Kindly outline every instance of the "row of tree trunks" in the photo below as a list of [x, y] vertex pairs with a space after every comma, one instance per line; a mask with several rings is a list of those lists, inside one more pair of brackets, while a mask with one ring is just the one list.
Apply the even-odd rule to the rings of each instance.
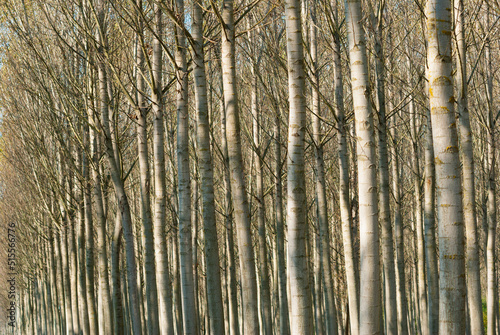
[[[115, 82], [120, 78], [108, 52], [108, 4], [101, 0], [96, 2], [94, 36], [87, 41], [89, 59], [82, 68], [86, 78], [84, 109], [75, 122], [79, 146], [71, 156], [62, 148], [56, 148], [57, 186], [49, 190], [50, 238], [34, 255], [47, 254], [49, 270], [37, 269], [35, 275], [48, 278], [33, 284], [25, 307], [37, 313], [28, 326], [32, 332], [48, 333], [51, 326], [64, 333], [207, 334], [271, 334], [279, 329], [280, 333], [322, 334], [350, 333], [425, 334], [463, 332], [483, 334], [479, 236], [477, 232], [476, 193], [472, 128], [468, 107], [468, 84], [463, 2], [454, 0], [455, 13], [451, 12], [451, 0], [429, 0], [426, 9], [429, 107], [419, 91], [424, 91], [423, 70], [413, 63], [414, 50], [406, 49], [407, 85], [399, 97], [390, 97], [394, 64], [385, 64], [383, 28], [386, 22], [384, 3], [369, 4], [374, 53], [368, 57], [361, 0], [346, 0], [345, 7], [354, 120], [352, 156], [349, 160], [349, 113], [343, 91], [341, 26], [336, 11], [332, 15], [332, 69], [320, 63], [317, 5], [298, 0], [286, 0], [285, 12], [289, 111], [286, 186], [287, 219], [283, 219], [283, 171], [281, 134], [283, 97], [269, 90], [261, 73], [258, 41], [266, 39], [247, 17], [251, 68], [240, 67], [236, 44], [238, 17], [233, 0], [224, 0], [221, 14], [214, 8], [221, 30], [222, 106], [219, 119], [211, 120], [207, 89], [207, 79], [204, 31], [204, 2], [196, 0], [187, 19], [183, 0], [170, 4], [155, 2], [147, 20], [143, 0], [134, 1], [134, 71], [128, 93], [138, 166], [137, 191], [126, 180], [136, 164], [125, 171], [121, 138], [129, 131], [118, 120], [123, 116], [114, 110]], [[493, 52], [489, 40], [485, 37], [486, 77], [485, 116], [487, 162], [483, 163], [488, 179], [483, 193], [487, 284], [488, 334], [495, 334], [499, 324], [496, 260], [496, 163]], [[167, 116], [163, 66], [167, 57], [173, 67], [177, 118]], [[175, 53], [171, 55], [165, 42], [163, 16], [167, 12], [175, 26]], [[255, 189], [246, 180], [243, 143], [251, 143]], [[329, 213], [328, 199], [329, 175], [339, 165], [338, 194]], [[327, 158], [328, 137], [325, 128], [336, 131], [337, 162], [332, 170]], [[250, 73], [247, 106], [239, 100], [238, 71]], [[334, 104], [321, 94], [324, 88], [323, 68], [333, 73]], [[193, 70], [195, 121], [190, 120], [188, 78]], [[307, 78], [310, 84], [311, 142], [307, 137]], [[253, 132], [240, 125], [240, 111], [248, 107]], [[271, 99], [277, 116], [269, 122], [261, 103]], [[198, 190], [200, 195], [203, 233], [198, 232]], [[214, 172], [214, 158], [219, 154], [224, 170]], [[370, 82], [369, 62], [374, 61], [374, 95]], [[337, 218], [342, 228], [342, 247], [335, 234]], [[452, 13], [455, 18], [456, 49], [452, 49]], [[220, 124], [221, 138], [214, 139], [213, 124]], [[270, 222], [269, 204], [273, 204], [275, 227]], [[336, 122], [330, 122], [325, 106], [329, 107]], [[276, 159], [273, 166], [265, 161], [266, 154]], [[305, 174], [310, 161], [316, 174]], [[116, 214], [112, 238], [109, 221]], [[400, 126], [409, 130], [405, 136], [397, 133]], [[264, 141], [275, 142], [272, 154]], [[109, 197], [110, 176], [115, 199]], [[193, 64], [188, 64], [189, 41]], [[221, 194], [225, 197], [220, 204], [214, 199]], [[309, 143], [315, 155], [307, 156]], [[344, 262], [345, 271], [334, 269]], [[457, 68], [453, 73], [453, 51]], [[350, 164], [357, 170], [349, 175]], [[407, 134], [411, 143], [403, 143]], [[439, 227], [437, 242], [435, 224]], [[220, 182], [221, 190], [213, 189]]]

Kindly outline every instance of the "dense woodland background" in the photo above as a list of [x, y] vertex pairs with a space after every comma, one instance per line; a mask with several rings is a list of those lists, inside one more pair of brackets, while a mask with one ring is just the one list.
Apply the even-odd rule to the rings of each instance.
[[500, 115], [500, 3], [496, 0], [345, 0], [290, 0], [282, 1], [238, 0], [3, 0], [0, 5], [0, 67], [1, 148], [0, 165], [1, 278], [7, 278], [7, 223], [16, 223], [17, 316], [15, 329], [7, 325], [8, 289], [0, 290], [2, 332], [20, 334], [399, 334], [500, 334], [497, 217], [497, 122]]

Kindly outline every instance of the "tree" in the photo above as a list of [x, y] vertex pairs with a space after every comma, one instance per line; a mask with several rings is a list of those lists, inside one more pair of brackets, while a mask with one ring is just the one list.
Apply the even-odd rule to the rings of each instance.
[[368, 66], [366, 54], [366, 45], [363, 29], [360, 22], [362, 16], [360, 0], [348, 0], [346, 4], [347, 33], [349, 42], [349, 50], [351, 70], [351, 77], [357, 141], [356, 147], [358, 170], [358, 186], [360, 229], [360, 301], [359, 328], [360, 334], [375, 334], [380, 332], [380, 321], [381, 312], [380, 299], [378, 216], [376, 166], [372, 108], [369, 100], [370, 88], [368, 80]]
[[305, 90], [305, 76], [301, 20], [301, 0], [287, 0], [285, 6], [287, 42], [289, 102], [290, 109], [289, 118], [287, 171], [288, 169], [287, 191], [288, 254], [287, 271], [289, 280], [290, 300], [290, 329], [293, 334], [311, 334], [313, 329], [312, 320], [312, 311], [310, 286], [306, 250], [307, 237], [306, 214], [306, 196], [304, 150], [305, 127], [306, 119]]
[[234, 0], [224, 0], [222, 12], [222, 71], [224, 102], [224, 108], [226, 115], [226, 132], [233, 207], [236, 226], [239, 254], [243, 311], [244, 318], [243, 328], [247, 334], [259, 334], [259, 327], [257, 301], [258, 294], [257, 289], [255, 261], [250, 224], [250, 216], [242, 157], [239, 112], [236, 77], [235, 46]]
[[429, 66], [428, 73], [430, 106], [436, 173], [437, 218], [439, 229], [439, 285], [440, 289], [439, 298], [440, 305], [439, 310], [439, 333], [460, 333], [465, 331], [465, 287], [463, 210], [461, 189], [461, 173], [458, 146], [458, 140], [454, 112], [451, 47], [451, 3], [447, 0], [432, 0], [427, 3], [426, 16], [428, 49], [427, 56]]

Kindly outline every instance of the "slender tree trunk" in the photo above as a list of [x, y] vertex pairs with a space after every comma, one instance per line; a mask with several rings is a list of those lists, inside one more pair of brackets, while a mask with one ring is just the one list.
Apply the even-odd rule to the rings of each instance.
[[[259, 267], [260, 291], [262, 330], [262, 334], [272, 335], [271, 298], [269, 278], [268, 259], [268, 251], [266, 237], [266, 228], [265, 207], [263, 173], [263, 162], [262, 152], [260, 146], [260, 134], [261, 122], [258, 97], [257, 74], [257, 69], [258, 65], [254, 59], [251, 70], [252, 74], [251, 83], [251, 109], [253, 120], [253, 135], [254, 155], [256, 192], [257, 212], [258, 241], [259, 245]], [[249, 40], [253, 48], [255, 39], [251, 30]], [[252, 49], [252, 53], [257, 52]]]
[[465, 332], [465, 282], [463, 209], [462, 202], [461, 173], [455, 115], [454, 114], [451, 48], [451, 4], [449, 0], [429, 0], [426, 7], [428, 48], [427, 59], [429, 66], [428, 74], [430, 107], [436, 168], [437, 208], [437, 216], [439, 228], [440, 308], [440, 334], [456, 334]]
[[[61, 262], [62, 257], [61, 256], [60, 244], [58, 240], [60, 235], [55, 231], [52, 236], [53, 250], [54, 250], [56, 266], [57, 290], [58, 295], [57, 299], [59, 306], [58, 305], [59, 314], [60, 322], [61, 320], [60, 328], [63, 333], [67, 333], [67, 319], [65, 316], [64, 286], [63, 277], [63, 272]], [[34, 327], [34, 320], [33, 325]]]
[[420, 317], [420, 328], [423, 335], [429, 334], [429, 327], [427, 303], [427, 298], [425, 268], [425, 246], [423, 232], [422, 203], [420, 165], [418, 146], [418, 140], [419, 134], [417, 128], [417, 119], [415, 108], [415, 104], [413, 100], [413, 96], [410, 96], [410, 129], [412, 140], [412, 152], [413, 156], [411, 160], [412, 164], [415, 201], [415, 226], [414, 226], [416, 234], [415, 250], [417, 262], [416, 263], [418, 275], [418, 299], [417, 299]]
[[[200, 204], [199, 201], [199, 178], [196, 172], [195, 172], [192, 181], [192, 200], [194, 205], [194, 209], [191, 213], [192, 229], [192, 252], [193, 274], [194, 282], [193, 280], [194, 288], [193, 286], [195, 297], [195, 312], [196, 322], [198, 325], [198, 332], [202, 334], [202, 328], [200, 325], [200, 309], [199, 288], [198, 251], [198, 231], [199, 223], [198, 209]], [[195, 155], [194, 165], [195, 165], [194, 171], [198, 171], [199, 171], [198, 159]], [[198, 147], [194, 144], [196, 151]]]
[[[498, 307], [496, 277], [496, 220], [496, 186], [495, 182], [496, 156], [495, 131], [495, 126], [496, 120], [494, 112], [493, 89], [493, 75], [492, 66], [491, 43], [488, 36], [486, 43], [485, 57], [486, 59], [486, 82], [487, 104], [487, 122], [488, 129], [487, 133], [488, 153], [488, 190], [487, 211], [488, 233], [486, 254], [487, 264], [487, 331], [488, 335], [496, 335]], [[490, 8], [488, 4], [487, 13], [487, 28], [491, 27], [489, 19], [490, 13]]]
[[[177, 334], [184, 334], [183, 319], [181, 284], [181, 281], [179, 251], [179, 244], [177, 236], [173, 235], [170, 239], [171, 251], [171, 258], [173, 282], [173, 300], [172, 305], [174, 309], [174, 326], [175, 324], [174, 333]], [[177, 217], [176, 219], [174, 214], [172, 215], [174, 222], [173, 226], [177, 231], [178, 227]]]
[[378, 119], [378, 133], [379, 169], [378, 173], [380, 189], [379, 194], [379, 209], [382, 232], [381, 236], [382, 244], [382, 257], [385, 299], [385, 322], [387, 334], [397, 334], [397, 317], [396, 286], [394, 256], [394, 248], [390, 212], [389, 168], [387, 146], [387, 123], [386, 116], [385, 83], [386, 77], [385, 73], [384, 56], [382, 41], [383, 9], [379, 6], [378, 17], [374, 20], [375, 38], [375, 58]]
[[427, 265], [426, 269], [428, 289], [429, 334], [438, 334], [439, 330], [439, 278], [437, 258], [437, 252], [435, 236], [435, 178], [434, 151], [432, 141], [432, 128], [430, 118], [430, 112], [428, 108], [426, 117], [427, 127], [424, 152], [425, 158], [424, 205], [424, 212], [425, 256]]
[[287, 281], [285, 261], [285, 238], [283, 212], [282, 195], [282, 176], [281, 147], [280, 115], [281, 113], [279, 106], [276, 106], [276, 113], [274, 133], [275, 141], [275, 190], [276, 232], [276, 245], [278, 257], [278, 267], [279, 303], [280, 322], [279, 329], [281, 335], [288, 335], [290, 332], [289, 325], [289, 321], [287, 287]]
[[[180, 27], [176, 27], [176, 34], [177, 44], [175, 54], [177, 85], [177, 96], [176, 100], [177, 110], [177, 150], [179, 209], [179, 266], [182, 303], [179, 301], [182, 307], [182, 317], [184, 334], [197, 334], [198, 330], [195, 316], [194, 282], [193, 277], [192, 251], [191, 240], [192, 236], [191, 215], [191, 192], [190, 169], [189, 146], [189, 124], [188, 101], [188, 76], [186, 60], [186, 46], [184, 33]], [[176, 15], [180, 22], [184, 23], [184, 0], [176, 0]]]
[[463, 0], [454, 0], [456, 50], [455, 54], [456, 62], [456, 70], [455, 74], [456, 84], [456, 96], [460, 136], [463, 180], [463, 205], [466, 234], [466, 263], [467, 285], [467, 296], [470, 319], [471, 333], [480, 335], [484, 333], [482, 309], [480, 277], [480, 268], [477, 233], [477, 229], [475, 203], [475, 194], [473, 148], [472, 135], [468, 109], [467, 92], [467, 58], [466, 54], [467, 50], [464, 32], [464, 15]]
[[144, 81], [144, 42], [143, 37], [142, 0], [136, 0], [138, 25], [136, 57], [137, 105], [136, 104], [137, 125], [136, 129], [137, 135], [138, 156], [140, 173], [141, 211], [141, 215], [143, 227], [145, 254], [144, 252], [145, 272], [145, 283], [147, 310], [148, 315], [147, 320], [147, 328], [151, 334], [159, 334], [158, 305], [154, 242], [153, 221], [152, 223], [150, 188], [151, 183], [149, 159], [149, 154], [147, 134], [147, 114], [148, 110], [146, 104], [143, 94], [145, 88]]
[[[96, 307], [94, 283], [94, 232], [92, 212], [92, 207], [91, 188], [92, 182], [90, 178], [90, 162], [86, 154], [83, 159], [84, 163], [83, 165], [84, 189], [85, 239], [85, 250], [86, 272], [86, 293], [89, 319], [90, 329], [90, 334], [98, 334], [97, 312]], [[86, 152], [90, 152], [90, 147], [89, 128], [91, 127], [84, 126], [84, 143]], [[89, 120], [91, 117], [92, 112], [89, 113]]]
[[68, 264], [67, 239], [67, 230], [68, 220], [67, 213], [63, 215], [67, 218], [64, 219], [64, 225], [61, 229], [59, 242], [60, 244], [62, 272], [63, 278], [64, 288], [63, 286], [64, 292], [65, 301], [64, 305], [67, 329], [67, 333], [70, 334], [74, 332], [72, 316], [71, 305], [71, 293], [70, 276]]
[[240, 264], [244, 330], [246, 335], [259, 334], [259, 323], [257, 298], [258, 294], [256, 276], [255, 260], [250, 223], [250, 215], [245, 183], [245, 177], [242, 158], [239, 111], [236, 80], [235, 47], [235, 36], [233, 0], [224, 0], [222, 14], [223, 25], [222, 40], [222, 64], [224, 97], [226, 117], [226, 132], [232, 196], [234, 211], [234, 216], [237, 229], [237, 235]]
[[197, 115], [197, 150], [201, 185], [202, 207], [202, 216], [204, 228], [205, 245], [206, 281], [208, 293], [207, 295], [210, 313], [210, 318], [211, 334], [224, 334], [224, 319], [222, 299], [220, 266], [219, 257], [219, 250], [215, 216], [215, 209], [213, 171], [210, 140], [210, 125], [208, 111], [207, 91], [203, 39], [203, 13], [200, 0], [193, 2], [192, 27], [192, 36], [194, 41], [193, 50], [193, 61], [194, 63], [193, 72], [195, 84], [195, 99]]
[[[311, 76], [313, 84], [312, 99], [313, 136], [315, 144], [316, 186], [317, 207], [319, 234], [319, 242], [320, 268], [321, 269], [319, 281], [317, 285], [324, 283], [323, 290], [319, 291], [315, 298], [320, 301], [321, 296], [324, 296], [325, 316], [327, 329], [326, 334], [337, 334], [337, 315], [334, 298], [333, 278], [330, 260], [331, 259], [330, 234], [328, 214], [326, 188], [325, 171], [323, 153], [323, 138], [321, 126], [321, 112], [319, 96], [319, 72], [318, 68], [317, 31], [316, 6], [312, 3], [311, 14], [312, 23], [310, 27], [310, 37], [311, 59], [312, 61]], [[320, 312], [323, 304], [319, 304]], [[318, 330], [321, 329], [317, 324]]]
[[238, 296], [237, 281], [236, 264], [233, 227], [233, 208], [231, 198], [231, 186], [229, 168], [228, 153], [226, 135], [226, 125], [225, 112], [223, 108], [221, 112], [221, 148], [224, 158], [225, 164], [224, 177], [225, 199], [225, 223], [226, 231], [225, 242], [227, 258], [227, 264], [226, 283], [230, 283], [227, 286], [229, 321], [230, 334], [232, 335], [240, 333], [240, 329], [238, 313]]
[[164, 138], [164, 112], [162, 100], [162, 51], [161, 40], [163, 36], [162, 11], [159, 6], [155, 3], [154, 9], [155, 15], [155, 37], [153, 41], [153, 54], [152, 67], [153, 72], [152, 107], [154, 116], [153, 127], [153, 147], [154, 169], [155, 201], [154, 230], [156, 268], [157, 287], [158, 291], [160, 332], [163, 335], [172, 335], [174, 331], [174, 327], [172, 311], [172, 299], [171, 282], [169, 272], [168, 257], [166, 241], [166, 196], [165, 167]]
[[360, 313], [359, 317], [360, 329], [360, 334], [377, 334], [381, 333], [380, 320], [381, 313], [379, 253], [377, 187], [376, 172], [373, 168], [376, 164], [372, 109], [369, 101], [370, 89], [368, 79], [368, 67], [364, 34], [361, 24], [362, 14], [360, 0], [346, 0], [346, 11], [351, 69], [351, 77], [357, 141], [358, 185], [360, 230], [360, 293]]
[[358, 267], [353, 247], [352, 221], [349, 188], [348, 144], [347, 139], [348, 126], [346, 124], [343, 99], [344, 99], [341, 61], [340, 38], [339, 26], [334, 35], [334, 49], [333, 56], [335, 83], [335, 109], [338, 125], [338, 146], [339, 178], [339, 196], [340, 212], [342, 227], [345, 269], [346, 273], [348, 296], [348, 310], [351, 335], [355, 335], [359, 334], [359, 305], [358, 282], [359, 278]]
[[[75, 230], [77, 219], [75, 213], [76, 211], [72, 202], [74, 198], [74, 175], [72, 171], [67, 178], [67, 186], [66, 201], [69, 207], [68, 218], [68, 226], [66, 230], [66, 242], [68, 253], [67, 255], [68, 259], [68, 265], [69, 277], [71, 309], [74, 333], [79, 335], [80, 331], [80, 326], [78, 314], [78, 305], [77, 282], [77, 266], [75, 238]], [[49, 300], [52, 302], [53, 298], [51, 287], [49, 284], [47, 292]], [[53, 321], [52, 306], [48, 306], [50, 307], [51, 320]], [[71, 145], [70, 150], [74, 148]], [[45, 259], [50, 260], [50, 257]]]
[[120, 274], [120, 255], [122, 236], [122, 228], [120, 211], [117, 211], [111, 249], [111, 269], [112, 277], [113, 295], [112, 299], [113, 309], [113, 328], [116, 334], [120, 335], [124, 333], [124, 322], [122, 294], [122, 284]]
[[304, 146], [306, 119], [305, 90], [305, 76], [301, 19], [301, 0], [287, 0], [285, 6], [287, 41], [288, 73], [288, 84], [290, 111], [289, 116], [288, 151], [287, 167], [288, 171], [287, 188], [288, 259], [287, 264], [290, 294], [290, 329], [295, 334], [312, 334], [313, 328], [312, 318], [311, 287], [309, 281], [309, 274], [307, 254], [307, 216], [304, 154]]
[[392, 150], [393, 159], [392, 169], [393, 183], [394, 205], [394, 225], [396, 252], [396, 272], [397, 294], [398, 316], [398, 334], [403, 335], [408, 334], [407, 318], [406, 283], [404, 268], [405, 267], [404, 254], [404, 235], [401, 208], [401, 189], [400, 178], [399, 157], [399, 153], [397, 149], [399, 145], [396, 132], [396, 123], [394, 120], [395, 116], [394, 115], [391, 130], [391, 136], [393, 141]]
[[98, 259], [99, 281], [99, 307], [99, 333], [110, 334], [113, 332], [112, 328], [113, 324], [108, 321], [112, 319], [111, 310], [111, 300], [109, 280], [106, 234], [106, 220], [101, 185], [101, 178], [99, 168], [99, 145], [93, 129], [91, 127], [90, 132], [90, 142], [94, 168], [93, 169], [94, 188], [93, 190], [94, 194], [96, 214], [98, 222], [97, 232], [98, 240]]
[[140, 310], [139, 305], [139, 293], [137, 287], [137, 271], [131, 213], [129, 203], [120, 169], [116, 159], [117, 151], [113, 144], [116, 140], [111, 136], [118, 136], [111, 132], [108, 101], [108, 82], [105, 63], [104, 63], [106, 43], [106, 29], [104, 20], [105, 4], [103, 0], [100, 0], [97, 7], [97, 17], [99, 28], [97, 39], [99, 46], [98, 52], [99, 96], [101, 119], [106, 148], [106, 154], [110, 165], [111, 175], [122, 219], [122, 224], [126, 245], [127, 273], [129, 296], [132, 311], [131, 312], [132, 326], [134, 334], [142, 334], [142, 327]]
[[[86, 276], [84, 251], [85, 249], [85, 220], [83, 194], [83, 184], [82, 184], [77, 197], [78, 224], [77, 227], [77, 253], [79, 268], [78, 275], [79, 273], [78, 288], [78, 295], [80, 322], [84, 335], [90, 334], [90, 328], [86, 292]], [[83, 171], [83, 165], [87, 163], [83, 159], [83, 154], [79, 152], [77, 160], [77, 166], [82, 167], [80, 171]]]

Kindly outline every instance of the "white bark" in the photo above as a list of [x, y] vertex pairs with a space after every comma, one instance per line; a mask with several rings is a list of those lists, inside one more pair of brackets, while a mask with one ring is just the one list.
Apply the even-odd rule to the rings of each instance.
[[[491, 43], [488, 37], [486, 48], [485, 56], [486, 60], [486, 71], [487, 83], [486, 87], [487, 99], [487, 125], [488, 129], [487, 133], [488, 163], [488, 189], [487, 212], [488, 233], [487, 238], [486, 258], [487, 262], [486, 266], [487, 270], [487, 331], [488, 335], [496, 335], [498, 311], [496, 276], [496, 227], [497, 223], [496, 196], [496, 186], [495, 182], [496, 172], [496, 157], [495, 126], [496, 122], [494, 110], [493, 91], [493, 77], [492, 66]], [[488, 4], [487, 19], [487, 27], [490, 26], [489, 18], [490, 14], [490, 9]]]
[[203, 43], [203, 15], [200, 0], [193, 2], [192, 27], [192, 36], [194, 41], [193, 50], [193, 60], [194, 64], [193, 71], [195, 85], [195, 99], [197, 115], [197, 150], [201, 185], [202, 205], [202, 215], [204, 227], [205, 247], [205, 257], [207, 276], [206, 282], [208, 293], [207, 295], [210, 313], [210, 325], [212, 334], [220, 334], [224, 333], [224, 321], [221, 286], [221, 279], [219, 261], [219, 250], [215, 217], [215, 209], [213, 171], [211, 152], [207, 96], [207, 89]]
[[425, 159], [424, 204], [424, 223], [425, 245], [426, 270], [428, 290], [429, 334], [437, 334], [439, 331], [439, 279], [435, 233], [435, 178], [434, 151], [432, 141], [432, 133], [430, 117], [430, 112], [427, 108], [427, 126], [424, 153]]
[[222, 65], [224, 100], [227, 124], [226, 125], [226, 132], [232, 195], [234, 210], [234, 216], [236, 225], [240, 265], [243, 314], [243, 328], [247, 335], [259, 334], [259, 324], [257, 298], [258, 294], [256, 276], [255, 260], [250, 223], [250, 215], [245, 183], [245, 177], [242, 156], [238, 99], [237, 95], [235, 53], [235, 36], [233, 0], [224, 0], [222, 12], [223, 25], [222, 30]]
[[289, 109], [288, 152], [287, 165], [288, 172], [287, 187], [287, 213], [288, 235], [288, 273], [290, 296], [290, 329], [293, 334], [312, 334], [313, 330], [312, 317], [311, 290], [306, 246], [307, 242], [307, 218], [304, 149], [306, 118], [305, 89], [305, 76], [301, 19], [301, 0], [287, 0], [285, 6], [287, 42]]
[[[375, 32], [374, 43], [375, 54], [377, 99], [378, 117], [378, 142], [379, 158], [378, 165], [379, 169], [378, 174], [380, 186], [379, 197], [379, 220], [381, 224], [382, 232], [381, 236], [382, 246], [383, 269], [385, 301], [385, 322], [386, 334], [397, 334], [397, 313], [394, 250], [390, 213], [390, 198], [389, 175], [388, 153], [387, 144], [387, 126], [386, 113], [385, 90], [385, 83], [386, 77], [385, 73], [384, 54], [382, 40], [383, 10], [381, 6], [378, 11], [379, 15], [373, 23]], [[382, 6], [382, 2], [378, 5]]]
[[132, 227], [132, 220], [128, 198], [125, 191], [125, 187], [116, 158], [117, 150], [113, 143], [116, 142], [112, 136], [116, 136], [116, 134], [112, 134], [111, 129], [109, 115], [108, 82], [106, 70], [104, 48], [106, 48], [106, 31], [104, 19], [105, 8], [105, 4], [104, 0], [99, 0], [97, 8], [97, 21], [99, 29], [97, 36], [97, 40], [99, 44], [98, 55], [99, 62], [98, 63], [99, 87], [98, 93], [101, 117], [101, 123], [104, 135], [106, 149], [106, 153], [110, 167], [112, 179], [122, 218], [122, 223], [126, 247], [128, 290], [131, 309], [132, 329], [135, 334], [142, 334], [142, 328], [141, 317], [139, 305], [139, 293], [137, 287], [137, 271], [133, 232]]
[[137, 134], [138, 159], [139, 163], [140, 179], [141, 214], [143, 229], [144, 248], [145, 286], [147, 310], [147, 328], [153, 334], [158, 334], [159, 330], [159, 324], [155, 258], [153, 224], [151, 210], [151, 198], [150, 191], [151, 179], [148, 142], [147, 133], [147, 119], [148, 111], [143, 94], [145, 88], [144, 77], [144, 45], [142, 9], [143, 4], [142, 0], [137, 0], [136, 4], [137, 16], [137, 28], [136, 41], [137, 45], [136, 54], [136, 75], [137, 89], [136, 106], [137, 124], [136, 128]]
[[221, 149], [224, 161], [224, 177], [225, 199], [224, 203], [225, 209], [225, 225], [226, 229], [225, 240], [226, 258], [227, 262], [226, 281], [226, 288], [228, 304], [227, 308], [228, 312], [227, 323], [228, 321], [228, 332], [232, 335], [238, 335], [240, 331], [238, 312], [238, 297], [236, 278], [236, 263], [234, 242], [233, 223], [231, 192], [231, 186], [229, 168], [228, 153], [226, 135], [226, 119], [224, 107], [222, 105], [221, 116]]
[[[311, 71], [311, 78], [313, 83], [312, 100], [313, 136], [315, 145], [316, 189], [317, 209], [319, 233], [319, 239], [317, 239], [320, 262], [320, 275], [316, 285], [315, 290], [317, 293], [315, 299], [318, 299], [319, 305], [317, 302], [315, 308], [319, 310], [317, 314], [322, 315], [322, 297], [324, 297], [324, 313], [326, 329], [326, 334], [337, 334], [337, 314], [334, 297], [334, 284], [330, 259], [331, 259], [330, 233], [328, 217], [327, 198], [325, 174], [325, 166], [323, 154], [323, 137], [321, 123], [321, 112], [319, 94], [319, 76], [318, 63], [317, 36], [317, 27], [316, 8], [315, 4], [311, 4], [311, 18], [312, 23], [310, 27]], [[322, 325], [317, 325], [318, 333], [322, 333]]]
[[341, 60], [340, 39], [340, 33], [337, 28], [334, 38], [334, 51], [333, 56], [335, 83], [335, 100], [338, 134], [338, 152], [339, 174], [339, 193], [340, 215], [341, 217], [345, 268], [347, 281], [349, 322], [351, 334], [355, 335], [359, 334], [359, 279], [357, 261], [353, 248], [353, 237], [351, 208], [349, 190], [349, 177], [348, 146], [347, 139], [348, 127], [345, 119], [343, 86]]
[[[176, 32], [177, 42], [175, 54], [177, 85], [177, 95], [176, 99], [177, 111], [177, 150], [179, 209], [179, 255], [181, 295], [182, 303], [182, 317], [184, 334], [189, 335], [198, 333], [198, 325], [194, 316], [196, 313], [195, 308], [194, 287], [191, 240], [192, 239], [191, 212], [191, 192], [190, 169], [189, 144], [189, 123], [188, 100], [188, 76], [186, 60], [186, 48], [185, 35], [181, 27], [176, 27]], [[178, 21], [184, 23], [184, 0], [176, 0], [176, 14]]]
[[484, 333], [482, 309], [479, 252], [479, 245], [477, 235], [477, 227], [475, 203], [475, 191], [472, 135], [468, 107], [467, 94], [468, 90], [467, 86], [467, 49], [464, 32], [464, 15], [463, 0], [454, 0], [456, 50], [455, 54], [456, 64], [455, 80], [456, 78], [457, 109], [459, 125], [463, 176], [463, 202], [464, 218], [466, 234], [466, 262], [467, 284], [467, 295], [470, 321], [471, 333], [480, 335]]
[[160, 10], [159, 5], [155, 3], [154, 9], [155, 15], [155, 37], [153, 41], [153, 57], [152, 61], [153, 83], [151, 100], [154, 118], [153, 123], [153, 147], [154, 169], [155, 200], [154, 209], [154, 232], [157, 286], [158, 291], [160, 334], [165, 335], [172, 335], [174, 331], [172, 308], [172, 292], [168, 261], [168, 257], [166, 241], [166, 201], [165, 170], [164, 135], [162, 93], [162, 48], [160, 40], [163, 36], [162, 11]]
[[430, 0], [426, 7], [428, 48], [427, 59], [429, 66], [428, 75], [432, 130], [435, 156], [437, 199], [437, 216], [439, 228], [440, 318], [439, 332], [443, 334], [456, 334], [465, 332], [465, 293], [464, 230], [461, 180], [461, 173], [455, 115], [454, 116], [451, 46], [451, 2], [447, 0]]
[[290, 333], [289, 326], [288, 300], [287, 291], [287, 281], [285, 261], [285, 238], [283, 214], [282, 193], [282, 180], [281, 176], [282, 172], [280, 132], [280, 110], [278, 106], [276, 106], [276, 114], [274, 131], [275, 151], [275, 189], [275, 202], [276, 224], [276, 237], [277, 259], [278, 263], [277, 268], [278, 273], [279, 299], [279, 308], [280, 322], [279, 326], [280, 334], [287, 335]]
[[360, 334], [379, 334], [381, 330], [381, 308], [380, 285], [379, 251], [378, 214], [376, 168], [376, 164], [372, 109], [370, 99], [370, 90], [368, 78], [368, 67], [364, 34], [361, 23], [362, 17], [361, 4], [360, 0], [346, 0], [346, 18], [348, 34], [351, 71], [351, 77], [357, 141], [358, 185], [360, 230], [360, 305], [359, 324]]

